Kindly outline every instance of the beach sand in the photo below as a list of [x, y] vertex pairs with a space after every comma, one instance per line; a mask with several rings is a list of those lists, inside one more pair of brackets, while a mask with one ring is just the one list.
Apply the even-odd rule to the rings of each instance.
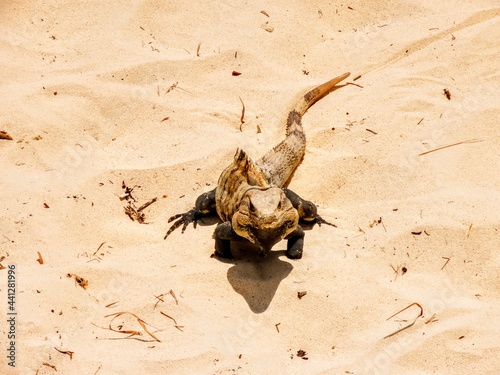
[[[324, 1], [222, 2], [138, 1], [128, 2], [17, 1], [0, 8], [0, 128], [14, 139], [0, 141], [2, 176], [0, 181], [1, 229], [0, 312], [12, 307], [17, 315], [2, 315], [0, 374], [292, 374], [497, 374], [500, 367], [500, 276], [499, 71], [500, 9], [497, 1], [352, 1], [348, 3]], [[308, 141], [306, 155], [289, 188], [318, 205], [319, 214], [338, 227], [316, 226], [306, 233], [303, 259], [294, 262], [285, 257], [286, 242], [280, 242], [263, 262], [247, 256], [228, 263], [212, 258], [214, 224], [207, 222], [165, 236], [169, 216], [191, 209], [198, 195], [215, 187], [219, 176], [240, 146], [255, 160], [284, 137], [283, 119], [299, 94], [344, 72], [351, 72], [348, 83], [314, 105], [303, 118]], [[124, 186], [131, 188], [136, 208], [156, 197], [157, 201], [143, 210], [145, 223], [131, 220], [125, 212]], [[17, 293], [8, 300], [8, 276]]]

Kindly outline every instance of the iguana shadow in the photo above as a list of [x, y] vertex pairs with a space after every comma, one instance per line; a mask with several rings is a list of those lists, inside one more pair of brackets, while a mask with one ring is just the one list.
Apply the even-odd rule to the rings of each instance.
[[234, 266], [227, 270], [227, 278], [234, 291], [241, 295], [245, 300], [252, 311], [257, 314], [262, 313], [267, 310], [272, 300], [281, 281], [288, 276], [294, 267], [288, 262], [279, 259], [285, 256], [285, 251], [271, 251], [265, 259], [258, 259], [257, 256], [242, 258], [238, 257], [237, 260], [233, 260]]

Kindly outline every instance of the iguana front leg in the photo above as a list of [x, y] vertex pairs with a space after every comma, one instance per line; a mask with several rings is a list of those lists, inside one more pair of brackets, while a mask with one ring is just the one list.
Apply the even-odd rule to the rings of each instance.
[[[218, 225], [215, 230], [213, 236], [215, 240], [215, 256], [222, 258], [232, 259], [233, 255], [230, 248], [231, 241], [240, 240], [243, 238], [238, 236], [232, 228], [231, 222], [227, 221]], [[298, 225], [296, 229], [284, 238], [288, 240], [286, 255], [289, 259], [300, 259], [302, 256], [304, 241], [304, 230]]]
[[235, 240], [242, 239], [234, 231], [230, 221], [226, 221], [217, 225], [215, 229], [213, 237], [215, 241], [215, 255], [222, 258], [232, 259], [233, 257], [230, 247], [230, 243]]
[[298, 259], [302, 258], [304, 242], [304, 238], [305, 234], [304, 231], [299, 224], [294, 231], [290, 233], [287, 237], [284, 238], [288, 240], [287, 247], [286, 256], [290, 259]]
[[164, 238], [165, 239], [176, 229], [182, 225], [182, 234], [187, 227], [189, 223], [193, 222], [193, 227], [196, 228], [197, 224], [197, 220], [201, 219], [204, 216], [208, 216], [216, 214], [216, 203], [215, 199], [216, 189], [211, 190], [211, 191], [204, 193], [197, 198], [194, 209], [184, 213], [175, 215], [168, 219], [169, 223], [175, 220], [177, 220], [169, 229], [166, 234]]
[[315, 204], [309, 201], [302, 199], [299, 195], [288, 189], [283, 188], [284, 193], [291, 202], [294, 208], [298, 210], [300, 220], [313, 224], [316, 223], [320, 226], [324, 224], [330, 225], [336, 227], [336, 225], [328, 222], [321, 217], [317, 213], [317, 208]]

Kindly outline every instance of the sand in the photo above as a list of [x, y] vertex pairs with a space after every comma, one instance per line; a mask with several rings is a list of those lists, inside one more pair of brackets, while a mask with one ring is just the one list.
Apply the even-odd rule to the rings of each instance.
[[[14, 139], [0, 141], [1, 266], [0, 275], [1, 312], [12, 306], [18, 315], [2, 315], [0, 374], [495, 374], [500, 367], [500, 298], [499, 255], [500, 201], [499, 72], [500, 9], [497, 1], [363, 1], [189, 2], [137, 1], [129, 2], [11, 2], [0, 8], [0, 128]], [[320, 214], [338, 227], [320, 226], [306, 232], [304, 258], [294, 262], [285, 257], [286, 242], [280, 242], [263, 262], [248, 257], [226, 262], [212, 258], [214, 223], [206, 222], [163, 240], [169, 216], [190, 209], [198, 195], [211, 189], [239, 146], [256, 159], [284, 137], [283, 118], [299, 94], [344, 72], [351, 72], [349, 83], [314, 105], [303, 118], [308, 140], [306, 155], [289, 188], [317, 204]], [[123, 183], [132, 190], [136, 208], [156, 197], [157, 201], [143, 210], [145, 223], [134, 222], [126, 215]], [[16, 295], [8, 301], [8, 269], [15, 280]], [[240, 124], [242, 99], [245, 106], [244, 124]], [[7, 319], [14, 317], [17, 325], [12, 330]]]

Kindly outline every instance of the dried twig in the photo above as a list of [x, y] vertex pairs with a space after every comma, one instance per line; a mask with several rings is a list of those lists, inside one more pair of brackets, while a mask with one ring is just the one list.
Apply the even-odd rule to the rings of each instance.
[[9, 140], [13, 140], [13, 139], [8, 133], [4, 131], [0, 131], [0, 139]]
[[393, 270], [395, 274], [396, 275], [394, 280], [397, 280], [397, 278], [399, 274], [399, 265], [397, 269], [391, 264], [390, 265], [390, 266]]
[[137, 209], [137, 212], [140, 212], [146, 208], [150, 205], [156, 202], [157, 201], [157, 197], [156, 197], [152, 199], [141, 206]]
[[170, 319], [174, 322], [175, 325], [177, 325], [177, 323], [175, 319], [175, 318], [172, 317], [162, 311], [160, 311], [161, 314]]
[[346, 85], [352, 85], [356, 86], [360, 88], [364, 88], [364, 87], [358, 84], [351, 82], [346, 82]]
[[451, 147], [463, 144], [472, 143], [482, 142], [484, 140], [482, 139], [470, 139], [472, 140], [468, 140], [455, 143], [443, 146], [418, 154], [421, 156], [437, 151]]
[[[172, 289], [169, 291], [169, 293], [174, 299], [176, 303], [177, 306], [179, 304], [178, 301], [178, 300], [175, 294]], [[182, 295], [182, 292], [181, 293]]]
[[69, 355], [70, 359], [71, 361], [74, 353], [75, 352], [69, 351], [64, 351], [59, 349], [55, 347], [54, 348], [54, 349], [63, 354], [65, 354]]
[[378, 217], [380, 218], [373, 221], [373, 222], [369, 224], [370, 228], [372, 228], [376, 225], [381, 224], [385, 232], [387, 232], [385, 225], [383, 222], [383, 221], [382, 217]]
[[426, 324], [430, 324], [428, 323], [439, 321], [436, 319], [434, 319], [436, 315], [435, 312], [428, 320], [423, 323]]
[[136, 208], [135, 204], [132, 202], [130, 200], [128, 205], [124, 207], [124, 211], [129, 217], [132, 221], [137, 221], [141, 224], [147, 224], [145, 220], [145, 215], [142, 211], [146, 208], [153, 203], [157, 201], [157, 198], [155, 197], [138, 208]]
[[467, 237], [468, 239], [473, 225], [473, 223], [471, 223], [468, 228], [467, 235]]
[[442, 257], [442, 259], [446, 259], [446, 261], [441, 268], [441, 270], [443, 270], [450, 260], [452, 258], [446, 257]]
[[57, 369], [55, 365], [52, 365], [47, 362], [43, 362], [42, 365], [52, 368], [53, 370], [57, 372]]
[[153, 308], [154, 310], [160, 302], [164, 302], [163, 298], [164, 294], [161, 294], [157, 296], [153, 296], [158, 300], [155, 304]]
[[174, 327], [181, 331], [182, 333], [184, 326], [182, 326], [178, 325], [175, 319], [169, 315], [165, 313], [162, 311], [160, 311], [161, 314], [170, 319], [174, 322]]
[[245, 106], [240, 96], [239, 99], [242, 105], [242, 111], [240, 119], [240, 125], [239, 129], [241, 133], [242, 130], [242, 126], [244, 122], [245, 108]]
[[106, 242], [102, 242], [97, 249], [92, 255], [95, 256], [97, 253], [102, 247]]
[[406, 326], [384, 337], [384, 339], [388, 338], [397, 334], [409, 328], [414, 325], [417, 319], [423, 315], [423, 310], [422, 306], [418, 303], [414, 302], [401, 310], [397, 312], [388, 318], [387, 317], [386, 321], [390, 319], [404, 311], [415, 305], [419, 307], [420, 311], [419, 315], [415, 318], [413, 322]]
[[179, 82], [177, 82], [173, 83], [165, 92], [164, 95], [165, 95], [177, 87], [178, 83]]
[[40, 252], [37, 252], [38, 256], [37, 262], [38, 261], [40, 265], [43, 265], [44, 263], [44, 261]]
[[281, 323], [277, 323], [276, 322], [275, 327], [278, 333], [280, 333], [279, 326]]

